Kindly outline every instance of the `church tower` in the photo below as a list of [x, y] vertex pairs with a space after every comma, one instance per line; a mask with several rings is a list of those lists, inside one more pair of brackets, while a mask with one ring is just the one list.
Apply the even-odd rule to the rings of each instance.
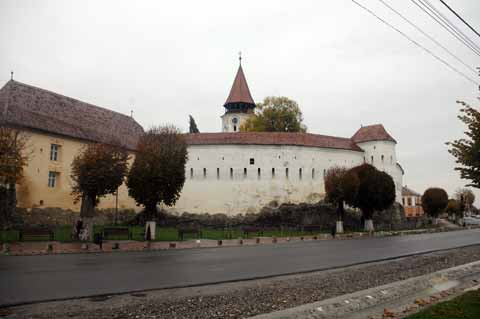
[[239, 57], [240, 62], [238, 70], [228, 97], [223, 107], [226, 109], [225, 114], [221, 116], [222, 120], [222, 132], [237, 132], [240, 130], [240, 126], [254, 113], [255, 105], [248, 86], [241, 64], [241, 56]]

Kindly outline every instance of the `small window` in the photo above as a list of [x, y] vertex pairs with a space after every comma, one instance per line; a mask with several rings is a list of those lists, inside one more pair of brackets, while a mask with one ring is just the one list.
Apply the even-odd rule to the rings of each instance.
[[364, 155], [363, 160], [363, 162], [366, 163], [366, 157]]
[[203, 177], [206, 178], [207, 176], [207, 172], [206, 168], [203, 168]]
[[230, 168], [230, 178], [233, 179], [233, 168]]
[[302, 177], [302, 168], [299, 168], [299, 178], [301, 181]]
[[374, 158], [375, 157], [371, 156], [371, 164], [375, 163], [374, 162]]
[[272, 178], [275, 178], [275, 168], [272, 168]]
[[194, 176], [194, 172], [193, 168], [190, 168], [190, 178], [194, 179], [193, 178]]
[[285, 172], [286, 176], [287, 180], [289, 176], [289, 168], [286, 168]]
[[383, 164], [384, 161], [384, 155], [381, 155], [381, 160]]
[[221, 169], [217, 168], [217, 179], [220, 179], [220, 170]]
[[407, 201], [408, 206], [412, 206], [412, 200], [410, 196], [409, 198], [408, 196]]
[[315, 170], [316, 169], [312, 168], [312, 180], [315, 179]]
[[257, 176], [259, 180], [261, 177], [261, 168], [258, 168], [257, 173], [258, 176]]
[[247, 176], [247, 168], [244, 168], [244, 178], [248, 177]]
[[405, 205], [405, 198], [402, 198], [402, 203], [404, 207]]
[[393, 163], [393, 156], [390, 156], [390, 161], [392, 165]]
[[254, 165], [255, 163], [255, 162], [254, 158], [250, 158], [249, 163], [250, 161], [250, 165]]
[[326, 169], [324, 169], [323, 172], [323, 176], [325, 179], [326, 173]]
[[236, 132], [237, 131], [237, 127], [235, 124], [233, 127], [233, 131]]
[[57, 172], [54, 172], [50, 171], [49, 173], [48, 182], [48, 187], [53, 188], [55, 188], [57, 183]]
[[60, 145], [56, 144], [51, 144], [51, 147], [50, 160], [54, 161], [58, 161], [59, 157], [59, 151]]

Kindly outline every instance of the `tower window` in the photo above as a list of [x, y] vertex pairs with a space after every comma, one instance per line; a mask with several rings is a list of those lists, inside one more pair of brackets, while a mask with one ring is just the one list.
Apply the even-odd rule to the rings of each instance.
[[217, 168], [217, 179], [220, 179], [220, 170], [221, 169]]
[[272, 178], [275, 178], [275, 168], [272, 168]]
[[254, 165], [255, 163], [255, 162], [254, 158], [250, 158], [249, 163], [250, 161], [250, 165]]
[[206, 168], [203, 168], [203, 177], [206, 178], [207, 176], [207, 172]]
[[262, 178], [261, 177], [261, 168], [258, 168], [257, 175], [258, 173], [258, 179]]
[[289, 168], [286, 168], [285, 172], [286, 176], [287, 180], [289, 176]]
[[233, 131], [236, 132], [237, 131], [237, 127], [235, 124], [233, 127]]
[[299, 178], [301, 181], [302, 177], [302, 168], [299, 168]]
[[247, 168], [244, 168], [244, 178], [248, 177], [247, 176]]

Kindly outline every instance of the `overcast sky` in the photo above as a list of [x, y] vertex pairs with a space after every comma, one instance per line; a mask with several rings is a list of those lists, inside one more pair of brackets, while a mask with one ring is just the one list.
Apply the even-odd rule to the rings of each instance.
[[[443, 186], [450, 193], [465, 184], [454, 170], [454, 160], [447, 150], [445, 142], [462, 136], [463, 126], [456, 117], [459, 108], [454, 101], [461, 99], [479, 106], [477, 87], [380, 22], [349, 0], [321, 1], [280, 1], [276, 0], [212, 1], [80, 1], [0, 0], [0, 85], [9, 80], [12, 69], [18, 81], [37, 86], [126, 114], [133, 110], [134, 118], [146, 128], [155, 124], [172, 123], [188, 131], [188, 114], [192, 114], [202, 132], [217, 132], [221, 130], [220, 116], [238, 66], [238, 51], [243, 53], [243, 66], [252, 95], [257, 102], [270, 95], [284, 95], [300, 103], [309, 132], [349, 138], [362, 125], [381, 123], [398, 142], [397, 151], [398, 160], [405, 169], [404, 183], [421, 193], [429, 186]], [[409, 0], [385, 0], [473, 67], [480, 66], [480, 58], [457, 41]], [[358, 0], [476, 81], [480, 78], [392, 13], [377, 0]], [[447, 0], [449, 4], [476, 28], [480, 30], [480, 0]], [[440, 9], [480, 46], [480, 39], [467, 29], [436, 0], [429, 1]]]

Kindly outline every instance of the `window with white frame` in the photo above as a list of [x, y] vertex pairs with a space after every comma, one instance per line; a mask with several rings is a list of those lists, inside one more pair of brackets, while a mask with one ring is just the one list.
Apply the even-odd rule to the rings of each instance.
[[49, 171], [48, 182], [48, 187], [53, 188], [55, 188], [57, 184], [57, 180], [58, 174], [57, 172]]
[[59, 159], [59, 153], [60, 145], [56, 144], [51, 144], [50, 160], [54, 161], [58, 161]]

